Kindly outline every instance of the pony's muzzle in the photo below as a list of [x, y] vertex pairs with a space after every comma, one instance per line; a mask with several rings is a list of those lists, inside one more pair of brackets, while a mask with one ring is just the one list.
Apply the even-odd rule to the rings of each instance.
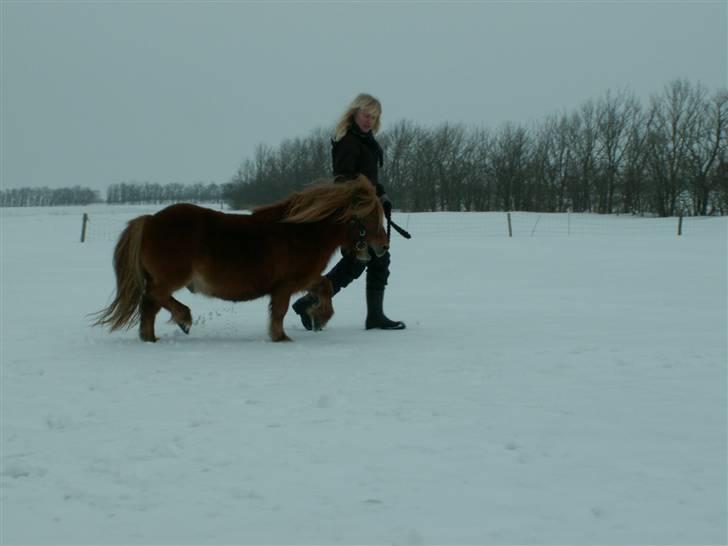
[[365, 242], [361, 241], [355, 244], [355, 255], [358, 260], [362, 262], [368, 262], [371, 260], [371, 256], [368, 245]]
[[371, 248], [374, 252], [377, 257], [382, 257], [388, 250], [388, 245], [371, 245]]

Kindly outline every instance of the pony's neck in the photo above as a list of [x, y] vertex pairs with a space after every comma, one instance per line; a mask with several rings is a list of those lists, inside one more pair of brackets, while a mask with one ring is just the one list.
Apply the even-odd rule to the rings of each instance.
[[297, 244], [306, 247], [305, 253], [311, 256], [316, 255], [325, 256], [325, 260], [328, 261], [333, 253], [340, 247], [347, 244], [349, 239], [349, 226], [345, 223], [340, 223], [332, 222], [330, 218], [325, 220], [303, 224], [288, 224], [293, 228], [299, 230], [302, 236], [297, 239]]
[[[318, 221], [298, 224], [288, 223], [288, 229], [297, 231], [301, 234], [296, 239], [296, 244], [304, 247], [304, 253], [317, 261], [321, 261], [320, 268], [323, 269], [337, 249], [348, 242], [349, 224], [336, 222], [330, 217]], [[252, 216], [258, 222], [269, 224], [281, 223], [285, 218], [288, 211], [288, 203], [284, 202], [265, 206], [255, 209]]]
[[276, 203], [278, 204], [266, 205], [255, 209], [252, 215], [258, 220], [265, 222], [280, 222], [285, 218], [287, 210], [287, 203]]

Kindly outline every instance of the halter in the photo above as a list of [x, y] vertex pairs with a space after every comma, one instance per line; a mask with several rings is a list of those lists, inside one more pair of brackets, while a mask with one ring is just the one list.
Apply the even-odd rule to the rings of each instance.
[[358, 236], [354, 245], [356, 250], [360, 252], [364, 251], [368, 245], [366, 239], [368, 233], [364, 225], [359, 218], [354, 218], [349, 222], [350, 230], [358, 229]]

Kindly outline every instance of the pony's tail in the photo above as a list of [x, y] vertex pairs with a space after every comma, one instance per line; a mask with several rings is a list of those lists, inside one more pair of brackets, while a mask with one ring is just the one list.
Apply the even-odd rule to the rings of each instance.
[[146, 283], [144, 271], [141, 262], [141, 245], [143, 228], [150, 215], [145, 215], [130, 221], [117, 242], [114, 253], [113, 262], [116, 278], [116, 294], [110, 305], [93, 315], [96, 319], [93, 326], [110, 326], [111, 331], [124, 327], [128, 328], [136, 324], [140, 317], [140, 306]]

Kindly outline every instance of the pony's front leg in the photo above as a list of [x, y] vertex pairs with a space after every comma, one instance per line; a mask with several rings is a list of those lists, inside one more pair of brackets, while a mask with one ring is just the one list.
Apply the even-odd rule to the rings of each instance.
[[282, 341], [292, 341], [286, 334], [283, 328], [283, 319], [288, 309], [291, 295], [290, 291], [281, 289], [277, 289], [272, 292], [269, 306], [270, 314], [269, 334], [273, 342]]
[[309, 287], [309, 292], [315, 295], [319, 303], [308, 310], [310, 316], [312, 320], [314, 330], [319, 330], [323, 329], [334, 314], [332, 302], [333, 292], [333, 286], [330, 280], [324, 276], [320, 276], [318, 280]]

